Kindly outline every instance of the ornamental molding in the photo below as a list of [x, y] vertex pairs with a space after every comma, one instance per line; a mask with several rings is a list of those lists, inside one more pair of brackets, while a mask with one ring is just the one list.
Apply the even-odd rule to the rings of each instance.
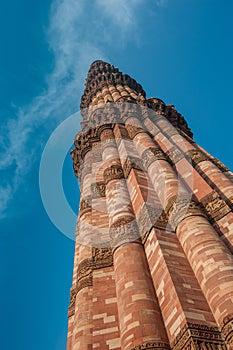
[[207, 349], [212, 350], [226, 350], [225, 344], [222, 338], [222, 336], [217, 327], [210, 327], [203, 325], [187, 323], [180, 332], [171, 345], [173, 350], [203, 350]]
[[125, 161], [123, 165], [123, 170], [125, 178], [129, 178], [128, 177], [132, 169], [136, 170], [145, 171], [145, 169], [143, 165], [143, 163], [141, 159], [136, 157], [128, 156]]
[[68, 309], [68, 318], [75, 314], [75, 302], [77, 293], [81, 290], [86, 287], [93, 287], [93, 271], [102, 268], [109, 267], [113, 266], [113, 259], [112, 250], [109, 248], [104, 248], [92, 247], [92, 258], [88, 258], [81, 261], [77, 269], [77, 276], [76, 285], [70, 289], [70, 305]]
[[121, 105], [123, 104], [111, 102], [113, 103], [111, 103], [92, 106], [91, 106], [87, 109], [83, 115], [83, 120], [81, 123], [82, 129], [83, 131], [87, 131], [94, 128], [111, 123], [112, 124], [118, 123], [122, 123], [123, 121], [121, 113]]
[[113, 132], [113, 128], [112, 127], [110, 128], [105, 128], [105, 129], [101, 131], [100, 136], [101, 141], [105, 142], [115, 140], [115, 137]]
[[75, 148], [76, 149], [72, 150], [71, 154], [73, 161], [73, 166], [75, 171], [75, 175], [79, 177], [78, 171], [82, 162], [85, 157], [86, 154], [91, 150], [93, 146], [96, 146], [100, 141], [101, 143], [101, 133], [105, 130], [113, 130], [114, 125], [112, 124], [106, 124], [96, 127], [97, 128], [92, 128], [87, 131], [82, 131], [78, 133], [76, 137], [74, 142]]
[[143, 161], [146, 168], [147, 168], [154, 162], [160, 160], [166, 160], [167, 162], [167, 158], [163, 151], [159, 148], [155, 147], [150, 147], [143, 152], [141, 157]]
[[169, 223], [175, 231], [177, 227], [180, 222], [186, 218], [190, 216], [202, 216], [206, 217], [206, 216], [203, 211], [201, 204], [196, 201], [192, 198], [188, 197], [181, 197], [178, 195], [174, 195], [176, 196], [171, 197], [168, 202], [164, 211], [165, 211], [166, 216], [168, 217]]
[[85, 198], [82, 198], [80, 201], [79, 218], [80, 217], [86, 213], [89, 212], [91, 212], [92, 208], [91, 203], [91, 198], [92, 200], [91, 196], [89, 196]]
[[228, 213], [232, 210], [230, 208], [226, 203], [219, 195], [216, 191], [213, 191], [207, 195], [203, 198], [202, 197], [201, 202], [208, 216], [215, 221], [218, 221]]
[[136, 346], [130, 349], [133, 350], [157, 350], [162, 349], [160, 350], [166, 349], [166, 350], [170, 349], [170, 348], [169, 344], [161, 342], [147, 342], [140, 345]]
[[122, 165], [114, 164], [109, 167], [105, 169], [103, 174], [105, 183], [106, 185], [111, 181], [117, 179], [124, 179], [124, 172], [122, 167], [120, 166]]
[[119, 220], [115, 223], [111, 227], [109, 232], [111, 241], [111, 245], [114, 249], [120, 246], [125, 243], [138, 241], [141, 242], [140, 235], [137, 223], [134, 217], [126, 217]]
[[92, 250], [92, 255], [93, 269], [95, 270], [101, 268], [109, 267], [113, 266], [113, 259], [112, 250], [109, 248], [105, 248], [99, 247], [101, 248], [95, 247], [93, 247]]
[[[178, 131], [180, 130], [186, 135], [192, 139], [193, 135], [193, 134], [186, 121], [184, 117], [175, 109], [174, 105], [170, 105], [170, 104], [166, 105], [161, 99], [152, 97], [152, 98], [147, 99], [147, 104], [148, 108], [149, 108], [156, 112], [156, 114], [161, 115], [167, 119]], [[154, 118], [155, 117], [152, 117], [152, 122]]]
[[76, 291], [76, 287], [72, 287], [70, 290], [70, 304], [68, 310], [68, 316], [69, 318], [75, 314], [75, 307], [76, 293], [77, 295]]
[[144, 245], [146, 241], [152, 228], [155, 228], [161, 230], [165, 230], [171, 232], [172, 232], [172, 229], [169, 223], [168, 218], [166, 214], [162, 208], [157, 208], [151, 205], [147, 204], [145, 204], [141, 210], [138, 217], [138, 221], [137, 219], [140, 234], [142, 237], [142, 242]]
[[81, 261], [77, 269], [77, 280], [78, 282], [90, 276], [92, 273], [93, 268], [92, 259], [83, 259], [85, 260]]
[[221, 331], [224, 338], [229, 347], [229, 349], [232, 349], [233, 347], [233, 313], [228, 315], [223, 319], [223, 321], [221, 325]]
[[131, 140], [133, 140], [137, 134], [138, 135], [140, 133], [144, 133], [146, 132], [143, 128], [135, 126], [136, 125], [127, 124], [125, 127]]
[[209, 159], [207, 155], [203, 152], [202, 151], [197, 149], [192, 149], [194, 150], [189, 150], [187, 153], [188, 157], [190, 157], [192, 161], [193, 165], [196, 165], [200, 163], [201, 162], [205, 161], [209, 161]]
[[174, 165], [175, 164], [179, 162], [179, 161], [185, 157], [184, 153], [175, 146], [174, 147], [170, 149], [167, 153], [167, 155]]
[[91, 184], [91, 188], [92, 198], [95, 199], [103, 197], [107, 196], [106, 195], [106, 185], [104, 181], [101, 181]]

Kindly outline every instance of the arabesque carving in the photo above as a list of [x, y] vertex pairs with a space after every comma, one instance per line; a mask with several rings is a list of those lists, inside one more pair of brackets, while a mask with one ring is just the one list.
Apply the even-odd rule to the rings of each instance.
[[173, 343], [171, 344], [173, 350], [227, 350], [225, 344], [219, 331], [217, 327], [210, 327], [203, 325], [187, 323], [180, 332]]
[[233, 313], [231, 314], [230, 314], [224, 318], [221, 326], [221, 330], [223, 337], [225, 340], [230, 350], [231, 349], [233, 348]]
[[232, 210], [231, 209], [226, 203], [219, 195], [216, 191], [212, 191], [212, 192], [205, 196], [201, 201], [207, 213], [210, 217], [216, 221], [219, 220]]
[[102, 197], [105, 197], [106, 185], [104, 181], [98, 181], [100, 182], [93, 183], [91, 186], [92, 198], [94, 199]]
[[153, 162], [160, 160], [167, 160], [167, 158], [165, 154], [164, 154], [162, 150], [157, 147], [151, 147], [147, 149], [142, 153], [142, 159], [147, 169]]
[[145, 169], [143, 165], [142, 160], [140, 158], [128, 156], [125, 161], [123, 166], [123, 170], [125, 178], [128, 178], [129, 175], [132, 168], [133, 169], [138, 170], [145, 171]]
[[113, 265], [113, 257], [111, 248], [97, 247], [93, 247], [92, 249], [92, 253], [93, 269], [97, 269], [107, 267], [109, 267]]
[[92, 257], [85, 259], [81, 261], [77, 269], [77, 278], [76, 285], [70, 289], [70, 305], [68, 311], [68, 318], [75, 314], [75, 302], [77, 293], [82, 289], [86, 287], [91, 287], [93, 284], [93, 271], [102, 268], [109, 267], [113, 266], [113, 258], [112, 251], [110, 248], [94, 247], [92, 249]]
[[164, 211], [168, 219], [171, 226], [174, 230], [176, 229], [178, 224], [184, 219], [189, 216], [203, 216], [205, 217], [201, 204], [194, 200], [191, 196], [189, 197], [184, 197], [177, 195], [176, 195], [169, 199], [167, 206]]
[[203, 161], [207, 161], [209, 160], [206, 154], [200, 150], [196, 149], [192, 150], [189, 150], [187, 153], [188, 157], [190, 157], [193, 163], [193, 165], [196, 165]]
[[116, 164], [114, 164], [104, 170], [104, 178], [106, 186], [111, 180], [119, 179], [123, 179], [124, 177], [124, 173], [123, 169], [120, 165]]
[[110, 231], [111, 245], [113, 249], [125, 243], [130, 242], [140, 241], [141, 243], [140, 235], [137, 223], [135, 218], [129, 216], [121, 219], [117, 221], [114, 225], [111, 226]]
[[138, 345], [130, 349], [131, 350], [169, 350], [170, 348], [169, 344], [161, 342], [147, 342], [140, 345]]

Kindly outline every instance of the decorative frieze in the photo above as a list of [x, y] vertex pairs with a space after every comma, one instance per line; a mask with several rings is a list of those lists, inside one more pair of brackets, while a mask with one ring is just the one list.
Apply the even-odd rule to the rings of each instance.
[[[193, 137], [193, 134], [188, 125], [184, 117], [175, 109], [174, 105], [168, 104], [167, 106], [161, 99], [157, 98], [150, 98], [146, 100], [148, 108], [149, 108], [156, 112], [156, 114], [161, 115], [167, 119], [171, 124], [172, 126], [178, 130], [179, 133], [180, 129], [186, 135], [191, 138]], [[155, 121], [155, 117], [151, 116], [153, 117], [152, 119], [154, 123]], [[176, 133], [178, 132], [174, 130], [175, 134]], [[172, 132], [172, 130], [169, 131]]]
[[106, 124], [98, 126], [94, 128], [90, 128], [90, 129], [86, 131], [82, 131], [77, 134], [74, 142], [75, 146], [75, 150], [72, 150], [71, 154], [73, 161], [73, 165], [75, 172], [76, 176], [78, 176], [78, 170], [87, 152], [89, 152], [92, 148], [93, 144], [96, 146], [97, 143], [101, 141], [100, 137], [104, 130], [112, 130], [114, 125], [115, 124], [108, 123], [110, 124]]
[[203, 161], [208, 161], [209, 159], [208, 157], [205, 153], [198, 149], [193, 149], [195, 150], [189, 150], [187, 153], [188, 157], [190, 157], [192, 161], [193, 165], [196, 165]]
[[169, 150], [167, 154], [170, 159], [171, 160], [173, 164], [175, 164], [181, 160], [183, 157], [184, 159], [184, 153], [175, 146], [174, 148], [173, 146], [173, 148]]
[[177, 195], [176, 195], [170, 199], [165, 209], [165, 213], [168, 218], [170, 224], [173, 229], [175, 230], [178, 224], [185, 218], [189, 216], [205, 216], [202, 206], [198, 202], [194, 200], [190, 197], [184, 197]]
[[216, 191], [213, 191], [210, 193], [201, 200], [201, 202], [203, 205], [207, 213], [210, 218], [215, 220], [215, 221], [219, 220], [231, 211], [231, 210], [224, 200], [220, 197]]
[[99, 182], [93, 183], [91, 186], [91, 190], [93, 200], [94, 199], [102, 197], [105, 197], [105, 194], [106, 186], [104, 181], [101, 181]]
[[125, 243], [130, 242], [134, 242], [140, 240], [140, 235], [137, 223], [135, 219], [131, 217], [126, 217], [123, 219], [121, 219], [116, 222], [110, 229], [110, 233], [111, 245], [113, 249]]
[[116, 164], [114, 164], [104, 170], [104, 178], [106, 186], [111, 180], [117, 179], [121, 179], [124, 178], [124, 173], [123, 169], [120, 165]]
[[133, 140], [136, 135], [140, 133], [144, 132], [146, 131], [142, 128], [129, 124], [127, 124], [126, 127], [126, 129], [130, 138]]
[[226, 350], [226, 346], [219, 331], [217, 327], [209, 327], [205, 325], [193, 324], [187, 323], [176, 338], [172, 345], [172, 350], [194, 350], [192, 349], [199, 350]]
[[152, 98], [147, 99], [147, 103], [149, 108], [153, 109], [156, 113], [163, 115], [165, 114], [166, 105], [163, 100], [159, 99], [160, 98], [156, 98], [150, 97]]
[[125, 161], [123, 166], [123, 170], [125, 178], [128, 178], [129, 175], [131, 170], [132, 169], [145, 171], [143, 164], [141, 160], [142, 159], [140, 159], [136, 157], [127, 157]]
[[223, 337], [224, 338], [227, 345], [228, 345], [229, 349], [233, 349], [233, 313], [225, 317], [223, 321], [221, 326], [221, 330]]
[[142, 239], [142, 243], [145, 243], [149, 233], [153, 227], [158, 229], [161, 230], [172, 231], [172, 229], [169, 223], [168, 218], [166, 214], [162, 208], [157, 208], [146, 203], [140, 211], [139, 215], [138, 220], [137, 219], [139, 229]]
[[156, 147], [151, 147], [147, 149], [142, 153], [142, 159], [147, 169], [154, 161], [161, 160], [167, 160], [167, 158], [163, 151], [160, 149]]
[[92, 106], [84, 112], [85, 117], [81, 123], [82, 125], [82, 129], [83, 131], [87, 131], [94, 128], [111, 123], [111, 124], [122, 123], [121, 112], [120, 104], [115, 103], [111, 102], [113, 103], [103, 104]]
[[217, 327], [209, 327], [205, 325], [193, 324], [187, 323], [176, 338], [172, 345], [172, 350], [226, 350], [226, 347], [221, 335]]
[[89, 197], [82, 198], [80, 201], [79, 217], [80, 217], [86, 213], [91, 211], [92, 207], [91, 206], [91, 196], [87, 196]]
[[161, 350], [166, 349], [166, 350], [170, 349], [170, 348], [169, 344], [160, 342], [147, 342], [140, 345], [136, 346], [130, 349], [133, 350]]
[[101, 141], [102, 141], [106, 142], [110, 140], [114, 140], [115, 138], [113, 131], [113, 129], [111, 128], [106, 129], [108, 128], [104, 129], [105, 130], [101, 131], [100, 137]]
[[75, 301], [77, 292], [76, 291], [76, 287], [74, 287], [70, 289], [70, 304], [68, 310], [68, 317], [70, 317], [74, 315], [75, 313]]
[[102, 268], [109, 267], [113, 266], [113, 258], [112, 251], [110, 248], [94, 247], [92, 249], [92, 257], [81, 261], [77, 269], [77, 281], [75, 286], [71, 288], [70, 293], [70, 305], [68, 311], [68, 318], [75, 314], [75, 302], [77, 293], [82, 289], [86, 287], [89, 287], [93, 285], [93, 271]]
[[86, 259], [82, 261], [81, 261], [78, 267], [77, 272], [77, 281], [79, 282], [84, 279], [88, 279], [92, 273], [93, 266], [92, 259]]
[[93, 247], [92, 250], [92, 255], [93, 267], [94, 271], [96, 269], [107, 267], [109, 267], [113, 265], [113, 257], [111, 248]]

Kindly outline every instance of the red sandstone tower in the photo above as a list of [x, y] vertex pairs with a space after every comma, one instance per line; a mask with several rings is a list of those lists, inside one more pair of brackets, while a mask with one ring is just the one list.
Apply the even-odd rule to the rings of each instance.
[[81, 191], [80, 206], [77, 224], [77, 235], [69, 316], [67, 350], [88, 350], [92, 349], [107, 350], [198, 349], [213, 350], [233, 349], [233, 214], [232, 210], [233, 194], [232, 173], [221, 163], [196, 144], [184, 118], [171, 106], [156, 98], [147, 98], [141, 86], [133, 79], [108, 63], [97, 61], [90, 66], [81, 103], [82, 116], [82, 131], [76, 135], [75, 148], [72, 152], [75, 173], [79, 180]]

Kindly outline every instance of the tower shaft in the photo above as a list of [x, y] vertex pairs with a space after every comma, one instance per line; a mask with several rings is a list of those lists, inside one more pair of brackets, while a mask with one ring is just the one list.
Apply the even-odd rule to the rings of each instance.
[[182, 115], [178, 113], [172, 105], [166, 105], [161, 99], [147, 97], [140, 84], [111, 65], [101, 61], [95, 61], [88, 72], [85, 90], [81, 101], [82, 129], [75, 138], [75, 148], [72, 152], [75, 173], [80, 183], [80, 204], [77, 225], [74, 267], [69, 318], [67, 350], [112, 349], [121, 350], [166, 349], [233, 349], [233, 190], [232, 173], [220, 162], [205, 151], [194, 142], [192, 133]]

